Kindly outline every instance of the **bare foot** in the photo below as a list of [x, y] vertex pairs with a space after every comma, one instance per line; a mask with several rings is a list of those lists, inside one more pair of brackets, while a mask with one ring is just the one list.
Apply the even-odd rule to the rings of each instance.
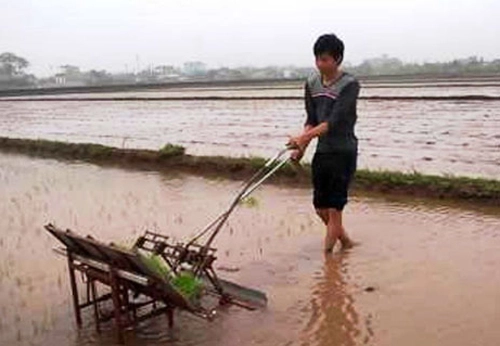
[[357, 246], [361, 244], [358, 242], [352, 241], [350, 238], [346, 237], [340, 239], [341, 243], [341, 248], [343, 251], [348, 250], [356, 246]]

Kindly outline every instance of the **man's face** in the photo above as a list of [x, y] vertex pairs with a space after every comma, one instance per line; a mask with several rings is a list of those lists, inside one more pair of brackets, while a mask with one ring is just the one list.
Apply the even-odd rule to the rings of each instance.
[[330, 74], [337, 70], [338, 66], [337, 62], [335, 60], [332, 56], [327, 53], [323, 53], [323, 54], [316, 56], [316, 66], [321, 73], [324, 74]]

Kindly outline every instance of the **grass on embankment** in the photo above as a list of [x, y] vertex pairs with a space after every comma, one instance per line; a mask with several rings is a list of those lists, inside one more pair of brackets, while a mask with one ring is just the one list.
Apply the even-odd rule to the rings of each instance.
[[[248, 177], [263, 165], [266, 160], [262, 158], [236, 158], [216, 156], [193, 156], [185, 154], [184, 147], [168, 144], [159, 150], [123, 149], [96, 144], [57, 142], [59, 141], [19, 139], [0, 137], [0, 152], [20, 153], [32, 156], [70, 160], [80, 160], [106, 166], [110, 165], [130, 168], [173, 172], [180, 171], [209, 176], [214, 176], [232, 179], [244, 179]], [[354, 189], [360, 191], [372, 191], [393, 194], [444, 199], [465, 200], [495, 205], [500, 205], [500, 180], [462, 177], [428, 175], [417, 173], [408, 173], [385, 171], [358, 170], [354, 183]], [[269, 180], [275, 183], [286, 184], [297, 186], [307, 186], [310, 181], [310, 166], [306, 164], [299, 167], [288, 163]]]

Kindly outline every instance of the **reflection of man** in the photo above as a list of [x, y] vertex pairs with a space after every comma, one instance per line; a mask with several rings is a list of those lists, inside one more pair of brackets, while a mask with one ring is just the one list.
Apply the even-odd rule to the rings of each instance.
[[364, 340], [365, 344], [369, 344], [372, 334], [370, 330], [363, 331], [362, 322], [358, 313], [355, 308], [354, 300], [348, 291], [348, 286], [344, 278], [345, 256], [326, 256], [322, 273], [316, 277], [316, 282], [312, 290], [313, 293], [311, 301], [312, 307], [311, 316], [302, 335], [302, 345], [353, 345], [362, 344], [358, 341]]
[[360, 87], [356, 78], [340, 69], [344, 52], [344, 44], [338, 37], [332, 34], [327, 34], [318, 38], [314, 45], [314, 53], [318, 71], [311, 75], [308, 79], [305, 86], [305, 101], [307, 117], [303, 133], [290, 139], [290, 143], [298, 148], [291, 155], [292, 159], [299, 161], [302, 157], [309, 143], [313, 138], [318, 137], [318, 143], [312, 163], [312, 171], [314, 191], [314, 207], [327, 228], [324, 247], [326, 252], [331, 252], [338, 238], [343, 249], [351, 248], [353, 243], [347, 234], [342, 224], [342, 212], [348, 200], [348, 188], [356, 169], [357, 153], [357, 138], [354, 131], [357, 115], [357, 99]]

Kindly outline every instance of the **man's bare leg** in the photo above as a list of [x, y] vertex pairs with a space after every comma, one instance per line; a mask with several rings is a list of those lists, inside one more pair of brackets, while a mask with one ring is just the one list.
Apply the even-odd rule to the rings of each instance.
[[342, 249], [345, 250], [352, 248], [355, 244], [348, 236], [342, 223], [342, 211], [332, 208], [327, 209], [316, 209], [317, 214], [321, 219], [324, 224], [327, 228], [325, 239], [325, 246], [324, 248], [325, 252], [331, 252], [333, 249], [338, 238], [341, 243]]
[[326, 209], [316, 209], [316, 212], [326, 227], [326, 233], [324, 243], [324, 251], [327, 252], [331, 252], [336, 242], [336, 238], [331, 236], [333, 235], [332, 234], [328, 227], [329, 221], [329, 214], [328, 209], [324, 208]]
[[316, 212], [317, 214], [320, 218], [324, 224], [326, 226], [328, 223], [328, 217], [329, 219], [328, 210], [326, 209], [316, 209]]
[[339, 213], [340, 221], [340, 232], [339, 239], [342, 245], [342, 249], [345, 250], [349, 249], [355, 246], [356, 244], [355, 242], [351, 240], [349, 236], [347, 234], [343, 225], [342, 216], [342, 211], [336, 211]]
[[332, 244], [331, 248], [325, 247], [325, 251], [330, 252], [332, 251], [337, 239], [339, 239], [341, 234], [341, 216], [337, 210], [332, 208], [328, 208], [327, 210], [328, 216], [328, 221], [327, 228], [328, 238], [332, 240], [331, 244]]
[[328, 208], [328, 216], [329, 226], [328, 228], [331, 233], [330, 237], [333, 237], [334, 240], [339, 239], [343, 250], [349, 249], [354, 246], [354, 242], [350, 239], [345, 230], [343, 226], [342, 217], [342, 211], [332, 208]]

